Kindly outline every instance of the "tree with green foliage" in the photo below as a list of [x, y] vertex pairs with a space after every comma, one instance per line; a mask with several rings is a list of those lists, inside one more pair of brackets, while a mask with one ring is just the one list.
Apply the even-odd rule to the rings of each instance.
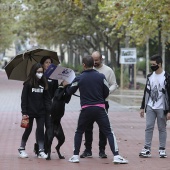
[[0, 35], [0, 52], [6, 51], [4, 50], [10, 47], [12, 43], [14, 39], [15, 41], [15, 37], [16, 21], [16, 15], [15, 15], [17, 10], [20, 10], [18, 4], [13, 0], [1, 0], [0, 3]]
[[153, 38], [158, 35], [158, 31], [161, 30], [164, 37], [165, 35], [169, 40], [169, 27], [170, 13], [169, 8], [170, 10], [170, 4], [168, 0], [130, 0], [126, 1], [122, 0], [105, 0], [105, 8], [109, 10], [109, 16], [113, 17], [112, 18], [109, 22], [113, 22], [116, 26], [117, 29], [121, 29], [119, 28], [125, 29], [127, 34], [132, 37], [134, 41], [138, 44], [145, 43], [148, 37]]
[[76, 1], [71, 0], [55, 1], [38, 1], [32, 0], [28, 1], [26, 0], [22, 2], [27, 6], [27, 10], [23, 11], [20, 17], [20, 21], [24, 27], [23, 27], [26, 32], [28, 32], [36, 37], [38, 42], [43, 45], [50, 46], [54, 44], [62, 44], [69, 45], [73, 51], [79, 55], [83, 55], [85, 53], [89, 53], [93, 50], [98, 50], [102, 52], [103, 48], [110, 50], [111, 56], [112, 65], [116, 63], [115, 51], [117, 48], [117, 44], [121, 39], [116, 37], [118, 33], [117, 30], [113, 33], [115, 25], [109, 22], [108, 18], [106, 18], [107, 14], [107, 11], [101, 10], [104, 4], [104, 2], [100, 0], [88, 1], [90, 0]]

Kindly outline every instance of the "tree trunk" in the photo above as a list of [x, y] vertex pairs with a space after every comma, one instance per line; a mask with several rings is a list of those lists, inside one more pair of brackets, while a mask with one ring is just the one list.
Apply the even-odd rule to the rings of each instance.
[[70, 44], [68, 48], [68, 64], [72, 66], [73, 66], [73, 54], [72, 45]]
[[59, 45], [60, 53], [60, 61], [63, 62], [64, 58], [64, 54], [63, 50], [62, 45]]
[[110, 48], [112, 49], [108, 49], [110, 50], [111, 58], [111, 63], [110, 64], [111, 68], [116, 68], [116, 64], [117, 66], [116, 62], [116, 58], [115, 49], [114, 48]]

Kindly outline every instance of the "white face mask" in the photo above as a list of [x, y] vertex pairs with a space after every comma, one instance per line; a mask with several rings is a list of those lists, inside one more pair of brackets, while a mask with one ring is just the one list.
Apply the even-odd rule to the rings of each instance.
[[43, 74], [44, 73], [36, 73], [37, 78], [40, 79], [42, 78]]

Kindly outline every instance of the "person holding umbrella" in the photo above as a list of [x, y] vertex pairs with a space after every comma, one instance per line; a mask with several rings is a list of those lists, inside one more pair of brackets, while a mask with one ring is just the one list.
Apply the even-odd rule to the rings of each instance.
[[[51, 100], [54, 96], [54, 94], [56, 90], [58, 87], [58, 80], [53, 80], [49, 78], [47, 79], [48, 83], [48, 90], [50, 94]], [[40, 61], [41, 64], [43, 68], [44, 72], [46, 71], [51, 64], [52, 62], [53, 64], [53, 59], [49, 56], [44, 56]]]
[[32, 67], [27, 79], [26, 80], [23, 85], [23, 88], [21, 96], [21, 107], [22, 117], [29, 116], [29, 127], [25, 129], [21, 140], [21, 144], [18, 150], [19, 152], [19, 157], [23, 158], [27, 158], [28, 154], [26, 153], [25, 148], [27, 141], [32, 130], [33, 124], [33, 120], [36, 119], [37, 129], [37, 140], [39, 147], [39, 151], [38, 158], [42, 158], [46, 160], [47, 156], [44, 152], [44, 129], [45, 115], [50, 113], [51, 103], [51, 101], [48, 89], [48, 84], [46, 79], [43, 75], [43, 68], [41, 64], [37, 63], [32, 66]]
[[[55, 92], [58, 87], [58, 80], [53, 80], [49, 78], [47, 79], [48, 83], [48, 89], [50, 96], [51, 100], [53, 99], [54, 95]], [[49, 56], [45, 56], [40, 60], [40, 64], [41, 64], [43, 68], [43, 72], [45, 72], [51, 64], [52, 62], [53, 64], [53, 61], [51, 57]], [[50, 115], [48, 114], [46, 114], [45, 119], [45, 129], [46, 127], [45, 136], [47, 132], [50, 127], [51, 121]], [[36, 143], [34, 145], [34, 151], [36, 154], [36, 148], [38, 148], [39, 147], [37, 143], [37, 129], [36, 131]]]

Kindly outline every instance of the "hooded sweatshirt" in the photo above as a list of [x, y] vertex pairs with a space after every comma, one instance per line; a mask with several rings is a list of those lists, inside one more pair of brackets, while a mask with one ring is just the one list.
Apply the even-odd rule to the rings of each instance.
[[46, 113], [50, 113], [51, 103], [50, 95], [49, 94], [48, 90], [45, 90], [40, 84], [38, 88], [31, 87], [31, 85], [27, 83], [25, 83], [23, 87], [21, 98], [21, 107], [22, 111], [21, 111], [23, 115], [29, 115], [29, 117], [39, 117], [45, 115]]

